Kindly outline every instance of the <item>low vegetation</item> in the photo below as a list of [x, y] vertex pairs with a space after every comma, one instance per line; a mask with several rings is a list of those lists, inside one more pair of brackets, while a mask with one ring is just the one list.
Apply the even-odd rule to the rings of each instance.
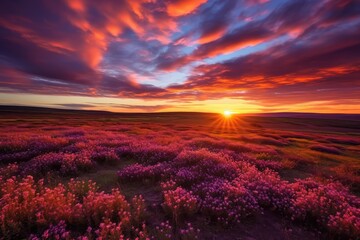
[[261, 127], [261, 123], [244, 124], [222, 129], [208, 127], [206, 121], [197, 128], [195, 124], [140, 121], [118, 122], [98, 119], [92, 120], [70, 118], [64, 124], [52, 119], [23, 122], [3, 121], [0, 133], [0, 239], [169, 239], [227, 239], [227, 232], [234, 232], [228, 239], [242, 235], [241, 227], [252, 226], [254, 237], [261, 226], [257, 227], [259, 221], [270, 216], [282, 223], [285, 228], [276, 230], [280, 238], [301, 239], [357, 239], [360, 234], [359, 161], [359, 135], [346, 135], [341, 132], [304, 132], [300, 129], [282, 130]]

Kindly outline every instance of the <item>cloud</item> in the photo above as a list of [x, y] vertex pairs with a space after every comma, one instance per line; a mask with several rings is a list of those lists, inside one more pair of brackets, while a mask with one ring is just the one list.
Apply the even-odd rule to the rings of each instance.
[[55, 104], [55, 106], [59, 106], [72, 109], [82, 109], [91, 108], [95, 107], [95, 105], [89, 104]]
[[173, 106], [169, 105], [150, 105], [152, 106], [146, 105], [139, 105], [121, 104], [114, 104], [116, 105], [112, 105], [112, 107], [119, 108], [123, 110], [137, 111], [141, 111], [150, 112], [158, 111], [170, 108]]
[[[165, 70], [172, 70], [195, 61], [231, 53], [248, 47], [255, 46], [260, 44], [277, 38], [285, 34], [292, 34], [294, 31], [301, 32], [312, 26], [309, 23], [309, 19], [316, 21], [316, 16], [317, 10], [321, 5], [308, 0], [297, 0], [285, 3], [264, 17], [257, 19], [232, 30], [225, 35], [221, 36], [225, 31], [225, 27], [220, 24], [220, 26], [212, 26], [210, 31], [205, 29], [205, 35], [200, 37], [200, 45], [190, 54], [177, 57], [178, 58], [169, 59], [164, 63], [159, 64], [159, 68]], [[303, 18], [306, 14], [307, 18]], [[227, 18], [220, 18], [223, 20]], [[212, 19], [216, 21], [216, 18]]]
[[171, 0], [167, 6], [167, 13], [171, 16], [177, 17], [188, 14], [192, 12], [196, 9], [201, 5], [205, 3], [208, 0]]
[[[17, 2], [6, 0], [0, 2], [0, 92], [124, 98], [153, 99], [181, 102], [228, 98], [254, 100], [264, 105], [294, 103], [312, 99], [318, 101], [336, 99], [340, 102], [354, 98], [358, 90], [360, 40], [360, 3], [355, 0], [330, 0], [318, 1], [304, 0], [284, 1], [244, 0], [240, 1], [190, 0], [177, 1], [159, 0], [106, 0], [102, 1], [64, 0], [56, 2], [28, 1]], [[172, 79], [166, 79], [170, 71], [179, 80], [174, 84]], [[161, 104], [154, 108], [146, 107], [152, 111], [167, 109]], [[342, 91], [336, 91], [338, 85]]]
[[[177, 91], [195, 89], [211, 96], [211, 92], [217, 92], [221, 89], [222, 93], [234, 97], [237, 95], [236, 91], [247, 91], [247, 94], [241, 94], [241, 97], [251, 99], [258, 99], [264, 96], [264, 91], [259, 91], [259, 89], [264, 89], [268, 91], [276, 92], [276, 89], [294, 85], [297, 91], [293, 90], [291, 92], [304, 91], [305, 87], [304, 83], [317, 83], [316, 88], [314, 84], [306, 85], [316, 89], [336, 88], [343, 82], [347, 87], [344, 93], [340, 93], [326, 94], [325, 97], [330, 98], [336, 94], [344, 98], [351, 95], [353, 97], [358, 90], [350, 88], [359, 85], [356, 81], [360, 75], [360, 57], [354, 53], [360, 51], [360, 38], [359, 31], [352, 31], [355, 29], [360, 29], [360, 23], [354, 28], [346, 30], [338, 29], [317, 30], [316, 34], [310, 32], [295, 40], [290, 40], [287, 42], [259, 52], [218, 64], [205, 64], [197, 66], [191, 75], [185, 83], [171, 86], [168, 90]], [[307, 98], [306, 92], [298, 95]], [[316, 93], [311, 96], [312, 99], [317, 98]], [[270, 98], [276, 98], [280, 97], [272, 94]], [[311, 42], [311, 44], [304, 44], [305, 40]], [[323, 36], [321, 40], [316, 37], [319, 35]], [[291, 97], [287, 97], [287, 101], [291, 102]], [[293, 101], [300, 101], [301, 97], [299, 97]]]

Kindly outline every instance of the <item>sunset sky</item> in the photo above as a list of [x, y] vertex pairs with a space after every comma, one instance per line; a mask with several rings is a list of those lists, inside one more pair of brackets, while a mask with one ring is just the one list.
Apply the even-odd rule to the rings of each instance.
[[176, 0], [58, 0], [54, 1], [2, 0], [0, 4], [0, 105], [22, 105], [77, 109], [98, 109], [122, 112], [188, 111], [220, 112], [227, 110], [240, 113], [257, 112], [321, 112], [360, 113], [360, 1], [354, 0]]

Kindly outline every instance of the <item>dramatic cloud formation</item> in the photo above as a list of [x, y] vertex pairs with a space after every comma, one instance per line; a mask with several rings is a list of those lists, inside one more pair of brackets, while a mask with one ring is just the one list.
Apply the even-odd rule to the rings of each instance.
[[[103, 97], [112, 99], [113, 109], [144, 111], [176, 110], [179, 103], [184, 104], [180, 110], [203, 105], [204, 111], [210, 109], [206, 102], [215, 100], [230, 104], [234, 108], [241, 108], [236, 102], [257, 105], [256, 111], [315, 111], [323, 109], [341, 112], [344, 105], [348, 106], [347, 111], [360, 112], [359, 98], [360, 94], [360, 2], [356, 0], [293, 0], [289, 1], [273, 0], [121, 0], [104, 0], [14, 1], [6, 0], [0, 2], [0, 95], [23, 94], [46, 95], [58, 99], [58, 106], [73, 108], [101, 108], [103, 103], [96, 104], [96, 99]], [[62, 96], [80, 96], [93, 98], [92, 103], [62, 101]], [[151, 104], [128, 104], [129, 99], [151, 101]]]

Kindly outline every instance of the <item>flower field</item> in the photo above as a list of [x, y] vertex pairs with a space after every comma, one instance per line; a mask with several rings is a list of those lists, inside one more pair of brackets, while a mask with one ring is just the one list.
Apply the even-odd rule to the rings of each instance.
[[30, 116], [10, 115], [1, 117], [0, 147], [0, 239], [216, 239], [359, 239], [360, 233], [360, 161], [360, 133], [358, 129], [334, 127], [327, 121], [322, 122], [323, 128], [313, 125], [306, 128], [277, 119], [243, 118], [219, 121], [216, 116], [174, 116], [170, 114], [158, 117], [138, 116], [105, 117], [81, 116]]

